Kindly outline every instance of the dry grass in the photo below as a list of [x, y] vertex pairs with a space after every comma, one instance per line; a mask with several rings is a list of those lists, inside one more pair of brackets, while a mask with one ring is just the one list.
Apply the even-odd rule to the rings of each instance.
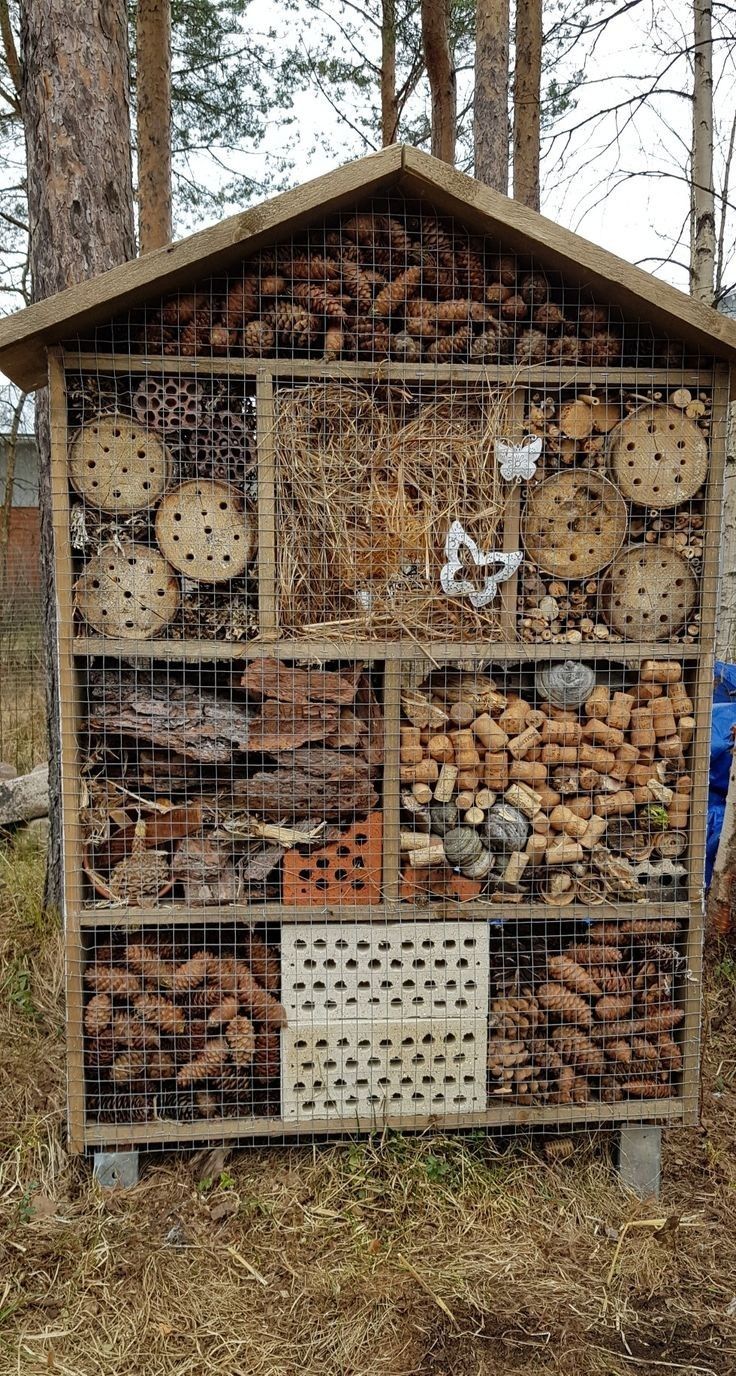
[[44, 673], [40, 624], [31, 623], [26, 625], [14, 624], [11, 619], [0, 624], [0, 760], [13, 765], [19, 774], [26, 773], [47, 758], [47, 744]]
[[[736, 1371], [736, 963], [723, 953], [711, 959], [703, 1130], [670, 1134], [666, 1149], [665, 1189], [658, 1206], [627, 1196], [609, 1167], [609, 1138], [581, 1142], [570, 1162], [547, 1165], [538, 1141], [390, 1137], [381, 1143], [189, 1157], [149, 1157], [140, 1187], [129, 1193], [99, 1194], [84, 1164], [64, 1156], [61, 1106], [63, 1089], [59, 935], [53, 924], [39, 918], [41, 860], [23, 843], [0, 857], [0, 1046], [0, 1372], [76, 1376], [294, 1376], [594, 1376], [678, 1372], [719, 1376]], [[615, 1252], [626, 1222], [667, 1218], [662, 1234], [632, 1226]]]
[[467, 638], [480, 638], [498, 632], [497, 610], [493, 605], [476, 612], [466, 599], [448, 598], [439, 582], [447, 532], [453, 520], [460, 520], [482, 550], [494, 551], [506, 496], [493, 455], [494, 438], [509, 435], [510, 393], [485, 395], [482, 405], [471, 393], [458, 392], [428, 399], [398, 388], [369, 389], [317, 384], [280, 393], [274, 427], [280, 538], [278, 571], [282, 629], [298, 634], [410, 635], [432, 638], [463, 634]]

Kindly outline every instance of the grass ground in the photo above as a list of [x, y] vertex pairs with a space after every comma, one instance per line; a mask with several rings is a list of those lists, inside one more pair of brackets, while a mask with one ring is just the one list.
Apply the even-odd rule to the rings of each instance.
[[141, 1184], [129, 1193], [100, 1194], [85, 1163], [65, 1156], [61, 954], [58, 928], [41, 914], [42, 858], [26, 841], [0, 853], [0, 1373], [100, 1376], [450, 1376], [661, 1376], [669, 1372], [722, 1376], [736, 1372], [736, 961], [724, 951], [712, 953], [709, 969], [702, 1128], [670, 1133], [665, 1150], [664, 1190], [660, 1203], [642, 1203], [626, 1194], [610, 1168], [610, 1138], [579, 1139], [568, 1161], [550, 1164], [538, 1139], [390, 1138], [375, 1144], [148, 1157]]

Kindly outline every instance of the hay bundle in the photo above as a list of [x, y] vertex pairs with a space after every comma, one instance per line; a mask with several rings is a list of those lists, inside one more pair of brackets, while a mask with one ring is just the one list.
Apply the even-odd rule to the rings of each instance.
[[[498, 603], [476, 612], [466, 599], [448, 597], [439, 586], [446, 537], [452, 521], [458, 520], [484, 551], [499, 549], [505, 494], [493, 455], [494, 439], [508, 433], [509, 395], [453, 390], [428, 402], [409, 390], [321, 384], [286, 389], [277, 396], [275, 438], [279, 531], [278, 571], [281, 630], [293, 634], [486, 638], [498, 632]], [[478, 586], [483, 586], [484, 570], [477, 570]]]

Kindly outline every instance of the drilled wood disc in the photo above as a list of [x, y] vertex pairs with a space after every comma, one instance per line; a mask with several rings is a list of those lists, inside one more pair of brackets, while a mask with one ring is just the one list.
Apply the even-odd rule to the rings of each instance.
[[612, 628], [626, 638], [653, 641], [668, 639], [689, 619], [697, 599], [697, 583], [687, 561], [677, 552], [662, 547], [642, 545], [625, 549], [608, 570], [601, 593], [602, 610]]
[[639, 408], [612, 430], [609, 442], [609, 460], [611, 471], [625, 497], [641, 505], [656, 509], [670, 508], [690, 499], [700, 488], [706, 477], [708, 461], [707, 440], [699, 427], [678, 408], [664, 405], [653, 405]]
[[90, 559], [75, 586], [75, 604], [88, 623], [101, 633], [112, 637], [143, 639], [156, 635], [173, 619], [179, 607], [180, 595], [178, 580], [161, 554], [145, 545], [130, 542], [120, 545], [106, 544]]
[[522, 536], [527, 553], [541, 570], [562, 579], [580, 579], [590, 577], [610, 562], [620, 550], [626, 533], [627, 509], [624, 500], [614, 485], [594, 471], [581, 469], [556, 474], [544, 481], [529, 494], [522, 524]]
[[156, 518], [156, 536], [162, 551], [171, 564], [189, 578], [214, 584], [242, 575], [255, 549], [255, 535], [253, 521], [246, 511], [242, 496], [224, 483], [207, 480], [193, 480], [184, 483], [166, 495], [158, 510]]
[[127, 514], [156, 504], [164, 491], [171, 466], [168, 453], [160, 437], [120, 413], [108, 416], [98, 416], [80, 429], [72, 440], [69, 453], [69, 473], [72, 484], [86, 502], [99, 508], [119, 514]]

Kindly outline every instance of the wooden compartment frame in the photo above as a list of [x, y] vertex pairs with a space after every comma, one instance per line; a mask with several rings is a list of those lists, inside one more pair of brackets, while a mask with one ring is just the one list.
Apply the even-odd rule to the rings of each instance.
[[[81, 944], [85, 928], [193, 922], [191, 909], [165, 902], [153, 908], [93, 910], [82, 901], [82, 856], [76, 740], [79, 720], [78, 669], [92, 658], [124, 656], [149, 662], [250, 660], [266, 654], [281, 659], [360, 659], [384, 665], [384, 904], [314, 911], [323, 921], [384, 921], [408, 916], [410, 905], [399, 902], [399, 736], [402, 665], [408, 661], [511, 660], [557, 660], [565, 655], [564, 645], [523, 643], [515, 638], [515, 581], [501, 608], [505, 638], [499, 642], [371, 641], [356, 639], [277, 639], [276, 526], [273, 439], [275, 378], [384, 378], [392, 373], [406, 381], [464, 378], [480, 372], [488, 386], [513, 382], [516, 395], [533, 386], [560, 388], [573, 382], [636, 382], [639, 387], [685, 384], [713, 387], [713, 418], [704, 533], [705, 547], [701, 585], [701, 638], [696, 645], [624, 642], [575, 645], [575, 658], [636, 663], [645, 658], [677, 659], [694, 669], [696, 730], [693, 751], [694, 799], [707, 797], [714, 630], [716, 613], [721, 499], [729, 386], [727, 368], [716, 366], [713, 373], [643, 369], [597, 370], [534, 368], [521, 378], [516, 370], [371, 364], [359, 365], [207, 360], [111, 355], [103, 361], [108, 371], [158, 371], [255, 376], [258, 453], [258, 583], [259, 637], [242, 643], [194, 640], [130, 642], [75, 632], [73, 622], [73, 572], [69, 538], [65, 375], [100, 365], [100, 357], [55, 349], [48, 354], [52, 413], [52, 486], [59, 626], [62, 762], [62, 813], [68, 1013], [69, 1118], [70, 1144], [75, 1151], [111, 1145], [299, 1136], [283, 1119], [228, 1119], [181, 1124], [150, 1123], [121, 1126], [86, 1124], [84, 1114]], [[690, 833], [692, 858], [688, 900], [667, 905], [666, 914], [687, 922], [688, 980], [682, 1029], [684, 1060], [679, 1096], [670, 1100], [564, 1106], [491, 1105], [480, 1113], [441, 1116], [446, 1128], [651, 1122], [696, 1123], [698, 1097], [701, 957], [703, 937], [703, 879], [697, 861], [704, 856], [707, 816], [703, 806], [694, 808]], [[421, 910], [430, 918], [549, 921], [551, 910], [540, 903], [504, 913], [503, 905], [479, 902], [447, 905], [439, 901]], [[198, 910], [194, 920], [303, 922], [308, 909], [272, 903], [252, 906], [238, 904]], [[604, 904], [590, 911], [595, 918], [613, 922], [655, 914], [656, 904]], [[521, 497], [516, 494], [507, 523], [505, 547], [510, 549], [517, 533]], [[397, 1129], [431, 1127], [433, 1117], [390, 1120]], [[333, 1120], [309, 1123], [309, 1134], [341, 1132]], [[373, 1131], [374, 1120], [346, 1123], [344, 1131]], [[588, 911], [575, 903], [563, 911], [570, 920]]]

